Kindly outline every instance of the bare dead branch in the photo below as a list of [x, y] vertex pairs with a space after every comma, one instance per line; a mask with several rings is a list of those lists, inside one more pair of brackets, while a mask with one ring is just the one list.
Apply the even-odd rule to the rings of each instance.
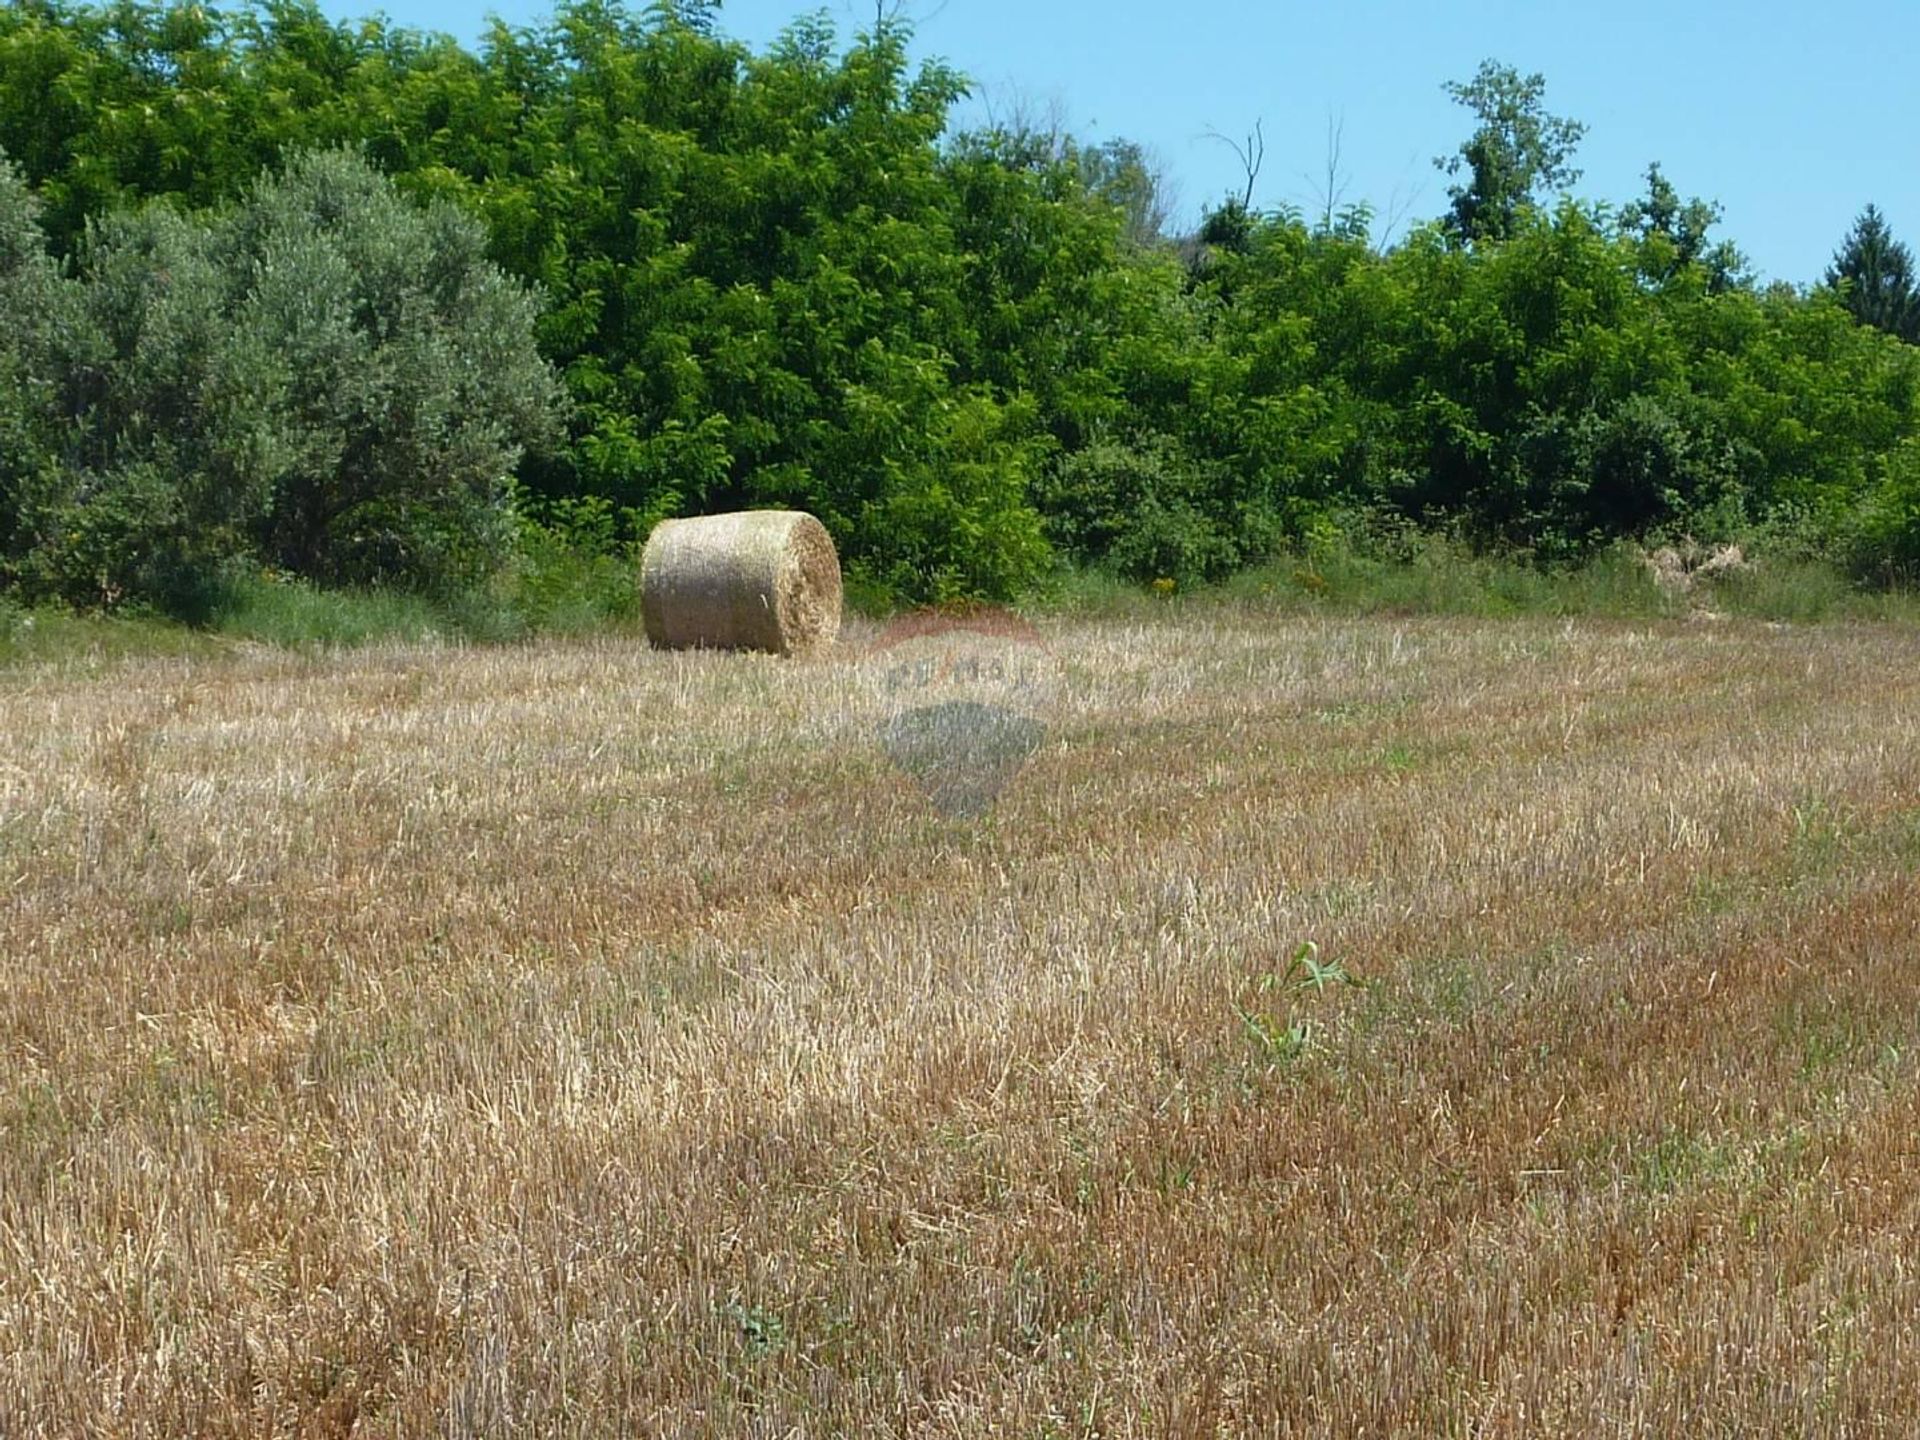
[[1243, 145], [1211, 126], [1205, 133], [1206, 137], [1227, 145], [1245, 171], [1246, 182], [1241, 204], [1243, 208], [1250, 209], [1258, 177], [1263, 166], [1266, 152], [1262, 120], [1257, 119], [1251, 132], [1247, 136]]

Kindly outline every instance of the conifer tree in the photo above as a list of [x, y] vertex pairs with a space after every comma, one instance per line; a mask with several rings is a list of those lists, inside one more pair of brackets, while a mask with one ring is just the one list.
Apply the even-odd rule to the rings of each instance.
[[1909, 343], [1920, 344], [1920, 291], [1916, 290], [1913, 252], [1896, 239], [1879, 209], [1869, 204], [1860, 215], [1827, 272], [1826, 285], [1842, 292], [1843, 302], [1859, 322], [1882, 330]]

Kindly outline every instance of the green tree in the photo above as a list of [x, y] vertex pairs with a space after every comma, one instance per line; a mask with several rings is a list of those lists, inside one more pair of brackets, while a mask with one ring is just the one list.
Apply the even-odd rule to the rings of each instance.
[[381, 167], [397, 175], [454, 155], [464, 159], [502, 132], [505, 100], [483, 84], [480, 62], [447, 39], [391, 27], [379, 18], [353, 23], [330, 21], [311, 0], [265, 0], [233, 6], [128, 0], [98, 6], [55, 0], [29, 0], [0, 8], [0, 148], [12, 154], [40, 195], [55, 252], [70, 255], [80, 246], [88, 217], [164, 194], [199, 209], [233, 200], [260, 173], [299, 149], [361, 143]]
[[16, 168], [0, 153], [0, 310], [8, 319], [0, 334], [0, 566], [15, 547], [22, 506], [43, 483], [57, 446], [58, 353], [62, 332], [71, 327], [72, 293], [46, 252], [37, 204]]
[[[488, 71], [530, 98], [490, 164], [448, 166], [448, 187], [491, 220], [497, 254], [555, 298], [542, 335], [577, 400], [576, 439], [562, 463], [528, 472], [537, 493], [605, 496], [636, 536], [657, 516], [759, 505], [799, 505], [819, 513], [858, 570], [903, 594], [1011, 593], [1047, 563], [1024, 485], [972, 485], [967, 524], [950, 524], [961, 468], [1001, 453], [1017, 478], [1029, 470], [1041, 418], [1023, 394], [1022, 346], [983, 345], [981, 333], [1032, 301], [1071, 259], [1096, 273], [1115, 264], [1117, 224], [1098, 229], [1089, 248], [1078, 195], [1049, 193], [1043, 176], [983, 171], [971, 153], [950, 163], [938, 143], [965, 83], [945, 66], [909, 67], [905, 27], [884, 23], [837, 54], [834, 33], [818, 16], [795, 25], [761, 57], [663, 9], [636, 17], [615, 5], [570, 4], [544, 26], [492, 33]], [[984, 196], [1003, 177], [998, 213], [1034, 244], [1053, 234], [1064, 250], [1030, 249], [1019, 273], [990, 271], [1019, 248], [1008, 238], [964, 246], [956, 231], [979, 224], [954, 202], [963, 172]], [[979, 289], [995, 295], [990, 308], [967, 303]]]
[[1522, 76], [1515, 68], [1490, 59], [1483, 62], [1472, 81], [1447, 83], [1443, 89], [1477, 118], [1478, 126], [1456, 154], [1437, 158], [1434, 165], [1448, 175], [1465, 176], [1464, 183], [1450, 187], [1451, 210], [1445, 222], [1452, 236], [1463, 242], [1498, 241], [1513, 233], [1522, 212], [1536, 204], [1542, 192], [1569, 188], [1581, 175], [1570, 162], [1587, 128], [1582, 123], [1550, 114], [1544, 107], [1545, 79], [1541, 74]]
[[1618, 219], [1620, 231], [1639, 245], [1643, 273], [1650, 282], [1665, 285], [1693, 266], [1700, 266], [1709, 287], [1718, 294], [1743, 282], [1750, 271], [1746, 259], [1730, 241], [1711, 241], [1710, 232], [1723, 216], [1720, 205], [1696, 197], [1684, 200], [1656, 161], [1646, 171], [1647, 193], [1622, 207]]
[[1124, 218], [1124, 233], [1130, 244], [1147, 245], [1164, 241], [1174, 202], [1164, 171], [1138, 142], [1117, 138], [1096, 145], [1074, 146], [1070, 156], [1087, 191], [1114, 206]]
[[1882, 213], [1870, 203], [1857, 219], [1826, 273], [1825, 284], [1842, 295], [1842, 302], [1857, 320], [1912, 344], [1920, 344], [1920, 292], [1917, 288], [1912, 251], [1894, 237]]
[[[1703, 534], [1785, 506], [1876, 574], [1919, 553], [1916, 348], [1857, 324], [1834, 291], [1756, 290], [1708, 203], [1683, 198], [1655, 166], [1643, 194], [1616, 213], [1561, 202], [1583, 127], [1546, 112], [1544, 82], [1492, 62], [1448, 91], [1476, 117], [1468, 142], [1438, 164], [1455, 178], [1449, 215], [1383, 254], [1370, 244], [1367, 208], [1337, 205], [1337, 149], [1316, 221], [1252, 207], [1263, 150], [1259, 125], [1237, 149], [1249, 181], [1179, 244], [1159, 244], [1165, 196], [1137, 146], [1078, 144], [1056, 121], [950, 132], [964, 76], [908, 62], [907, 32], [881, 6], [869, 31], [843, 43], [823, 16], [804, 17], [761, 54], [725, 38], [711, 0], [569, 0], [535, 26], [494, 25], [478, 52], [374, 21], [333, 21], [307, 0], [234, 0], [230, 9], [165, 0], [26, 0], [0, 9], [0, 135], [37, 195], [53, 253], [79, 264], [69, 281], [38, 248], [24, 190], [0, 210], [15, 259], [0, 279], [15, 326], [0, 342], [7, 573], [75, 595], [155, 592], [163, 569], [204, 576], [235, 555], [330, 579], [458, 579], [486, 568], [506, 544], [501, 479], [535, 421], [542, 373], [517, 341], [525, 297], [497, 276], [446, 301], [438, 268], [412, 269], [387, 236], [481, 276], [478, 229], [453, 238], [451, 205], [484, 223], [486, 256], [548, 298], [536, 333], [573, 402], [565, 443], [519, 460], [519, 491], [540, 514], [590, 517], [593, 545], [617, 548], [669, 513], [792, 504], [821, 514], [855, 572], [906, 597], [1017, 593], [1059, 554], [1141, 576], [1211, 577], [1361, 511], [1436, 525], [1550, 558], [1682, 526]], [[202, 224], [292, 155], [355, 146], [392, 188], [336, 177], [309, 197]], [[487, 390], [451, 361], [474, 345], [519, 390]], [[171, 211], [123, 212], [164, 195]]]
[[560, 386], [533, 346], [534, 298], [485, 259], [482, 228], [447, 204], [416, 208], [352, 153], [326, 152], [294, 158], [284, 175], [260, 180], [237, 208], [208, 223], [159, 203], [109, 216], [89, 228], [74, 289], [76, 323], [56, 347], [60, 455], [20, 490], [13, 547], [13, 575], [29, 588], [92, 604], [142, 599], [181, 609], [199, 603], [233, 563], [261, 560], [321, 581], [464, 585], [504, 563], [514, 534], [508, 486], [522, 447], [553, 435]]

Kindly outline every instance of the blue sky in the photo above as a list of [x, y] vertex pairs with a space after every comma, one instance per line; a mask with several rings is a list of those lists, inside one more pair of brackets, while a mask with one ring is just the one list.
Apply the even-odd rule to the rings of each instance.
[[[1238, 161], [1208, 130], [1240, 137], [1260, 119], [1268, 146], [1255, 204], [1318, 206], [1331, 123], [1343, 127], [1342, 178], [1347, 198], [1420, 220], [1444, 210], [1447, 181], [1430, 162], [1458, 145], [1470, 126], [1441, 83], [1468, 77], [1487, 56], [1547, 76], [1549, 109], [1588, 123], [1579, 194], [1618, 201], [1638, 195], [1647, 162], [1657, 159], [1681, 191], [1721, 202], [1725, 230], [1769, 278], [1815, 281], [1863, 203], [1877, 202], [1901, 237], [1920, 245], [1920, 90], [1906, 75], [1920, 49], [1920, 2], [1607, 0], [1593, 5], [1495, 0], [1325, 0], [1310, 5], [1279, 0], [904, 0], [922, 53], [942, 56], [976, 80], [984, 103], [1057, 107], [1074, 131], [1098, 138], [1123, 135], [1150, 145], [1175, 181], [1186, 217], [1238, 184]], [[519, 23], [549, 12], [545, 0], [508, 0], [489, 8], [434, 0], [387, 0], [380, 6], [323, 0], [340, 17], [382, 8], [395, 21], [475, 40], [486, 12]], [[725, 0], [723, 27], [759, 48], [801, 13], [823, 9], [848, 33], [872, 20], [874, 0]]]

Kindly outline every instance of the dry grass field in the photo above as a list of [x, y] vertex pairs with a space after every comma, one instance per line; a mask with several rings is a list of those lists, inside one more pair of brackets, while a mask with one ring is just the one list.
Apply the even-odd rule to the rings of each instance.
[[245, 653], [0, 672], [0, 1436], [1913, 1436], [1920, 1411], [1920, 635], [1890, 627], [1314, 619], [1170, 605], [1163, 620], [1043, 624], [1063, 679], [1043, 747], [987, 816], [945, 819], [889, 764], [847, 663], [659, 654], [624, 639], [510, 648]]

